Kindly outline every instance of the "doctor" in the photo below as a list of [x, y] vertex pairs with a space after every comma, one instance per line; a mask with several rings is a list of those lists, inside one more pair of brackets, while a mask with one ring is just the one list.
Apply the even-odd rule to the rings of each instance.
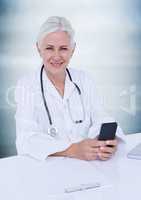
[[[17, 136], [16, 141], [17, 150], [18, 154], [31, 156], [40, 160], [44, 160], [48, 158], [48, 156], [65, 156], [85, 160], [93, 160], [97, 159], [106, 160], [110, 158], [115, 152], [117, 148], [119, 140], [124, 136], [120, 128], [117, 129], [117, 137], [115, 140], [107, 141], [98, 141], [97, 138], [102, 123], [112, 121], [103, 110], [102, 106], [98, 97], [92, 78], [85, 72], [67, 67], [75, 49], [74, 32], [69, 22], [64, 17], [50, 17], [42, 26], [38, 35], [37, 42], [37, 48], [42, 60], [42, 65], [38, 70], [19, 81], [15, 91], [15, 98], [17, 103], [16, 120], [16, 132]], [[112, 145], [112, 147], [107, 147], [107, 145]]]

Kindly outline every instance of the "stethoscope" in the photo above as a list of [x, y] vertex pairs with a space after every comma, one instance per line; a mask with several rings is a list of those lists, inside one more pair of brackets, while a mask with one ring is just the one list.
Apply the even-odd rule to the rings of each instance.
[[[54, 126], [52, 120], [50, 112], [48, 107], [47, 104], [44, 92], [43, 81], [43, 72], [44, 66], [43, 64], [40, 72], [40, 81], [41, 89], [42, 97], [44, 105], [48, 118], [50, 126], [48, 130], [48, 134], [53, 137], [56, 137], [58, 132], [57, 128]], [[70, 109], [69, 100], [67, 100], [69, 113], [70, 117], [73, 122], [74, 123], [78, 124], [83, 122], [85, 119], [85, 113], [84, 106], [81, 95], [81, 91], [77, 84], [74, 82], [73, 81], [69, 71], [67, 67], [66, 70], [70, 80], [75, 86], [78, 92], [80, 99], [82, 107], [83, 113], [83, 118], [79, 120], [73, 120], [73, 119]]]

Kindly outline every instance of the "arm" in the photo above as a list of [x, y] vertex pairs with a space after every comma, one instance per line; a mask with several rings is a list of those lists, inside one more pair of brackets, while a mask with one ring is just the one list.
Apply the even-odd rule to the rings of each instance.
[[113, 119], [109, 118], [109, 117], [104, 111], [101, 105], [97, 95], [94, 93], [96, 92], [94, 87], [93, 86], [93, 82], [91, 83], [92, 85], [89, 84], [90, 83], [90, 79], [85, 82], [89, 85], [85, 84], [83, 85], [87, 85], [87, 91], [85, 87], [84, 93], [85, 92], [88, 92], [88, 98], [91, 105], [91, 108], [93, 108], [91, 114], [91, 118], [92, 124], [90, 128], [89, 133], [91, 134], [91, 138], [88, 134], [89, 139], [86, 139], [80, 142], [73, 144], [68, 148], [64, 151], [61, 151], [51, 155], [52, 156], [63, 156], [72, 157], [85, 160], [94, 160], [99, 157], [101, 160], [105, 160], [109, 158], [116, 151], [117, 145], [117, 140], [109, 141], [110, 143], [113, 147], [107, 147], [105, 142], [104, 140], [102, 144], [96, 139], [92, 139], [95, 138], [99, 133], [101, 123], [106, 122], [113, 121]]
[[[102, 123], [110, 122], [114, 122], [115, 120], [106, 112], [105, 111], [102, 100], [100, 97], [100, 96], [97, 91], [97, 89], [94, 85], [93, 81], [91, 80], [89, 80], [89, 88], [91, 88], [90, 91], [90, 98], [89, 96], [91, 107], [91, 126], [89, 130], [88, 137], [90, 138], [94, 138], [98, 136], [99, 134]], [[124, 141], [125, 139], [125, 135], [124, 135], [122, 130], [118, 125], [116, 133], [117, 139], [119, 138]]]
[[[106, 145], [104, 141], [99, 141], [95, 139], [85, 139], [80, 142], [76, 143], [74, 143], [68, 148], [64, 151], [58, 152], [54, 154], [50, 155], [51, 156], [64, 156], [68, 157], [75, 158], [83, 160], [94, 160], [98, 158], [98, 157], [104, 160], [105, 159], [107, 159], [108, 155], [112, 153], [112, 151], [111, 149], [107, 149], [108, 151], [109, 152], [103, 155], [103, 149], [101, 148], [105, 148], [105, 144]], [[113, 144], [114, 145], [112, 140], [111, 144]]]
[[37, 159], [42, 160], [46, 159], [48, 155], [58, 152], [62, 151], [68, 148], [71, 144], [68, 140], [64, 139], [55, 139], [45, 133], [42, 127], [38, 122], [37, 112], [37, 108], [35, 106], [36, 95], [38, 95], [40, 91], [35, 91], [33, 90], [31, 84], [27, 82], [29, 81], [24, 80], [24, 81], [19, 82], [17, 88], [16, 86], [15, 95], [15, 99], [17, 103], [17, 109], [15, 117], [16, 121], [16, 142], [17, 150], [18, 154], [23, 155], [29, 155]]
[[[90, 94], [90, 98], [91, 108], [91, 126], [89, 130], [88, 137], [91, 138], [97, 138], [97, 137], [99, 134], [102, 123], [109, 122], [114, 122], [115, 120], [108, 115], [105, 111], [103, 105], [103, 104], [97, 92], [96, 88], [95, 88], [92, 80], [90, 80], [89, 83], [90, 84], [89, 88], [91, 89]], [[118, 143], [125, 140], [125, 137], [121, 128], [118, 126], [117, 130], [116, 135], [117, 136], [115, 140], [107, 141], [106, 142], [105, 146], [100, 147], [99, 150], [98, 155], [99, 159], [103, 160], [107, 160], [109, 158], [114, 154], [117, 149]], [[111, 144], [112, 147], [108, 147], [106, 144], [108, 143]]]
[[[16, 143], [18, 154], [23, 155], [29, 155], [35, 158], [40, 160], [44, 160], [49, 156], [64, 156], [76, 158], [84, 160], [92, 160], [96, 159], [98, 150], [99, 143], [96, 140], [92, 139], [87, 139], [77, 143], [72, 144], [66, 139], [68, 138], [62, 139], [55, 139], [44, 132], [41, 126], [38, 122], [38, 115], [37, 108], [35, 104], [35, 100], [38, 98], [33, 94], [38, 94], [38, 92], [33, 90], [30, 84], [26, 81], [25, 80], [25, 84], [21, 83], [20, 83], [16, 89], [15, 93], [15, 97], [17, 104], [17, 109], [15, 117], [16, 119], [16, 135], [17, 133]], [[23, 85], [28, 85], [28, 87]]]

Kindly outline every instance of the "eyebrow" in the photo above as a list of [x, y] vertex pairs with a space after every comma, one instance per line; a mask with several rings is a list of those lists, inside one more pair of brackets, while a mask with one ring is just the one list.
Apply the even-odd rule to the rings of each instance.
[[[62, 45], [59, 47], [68, 47], [68, 45]], [[54, 45], [48, 44], [47, 45], [47, 46], [54, 47]]]

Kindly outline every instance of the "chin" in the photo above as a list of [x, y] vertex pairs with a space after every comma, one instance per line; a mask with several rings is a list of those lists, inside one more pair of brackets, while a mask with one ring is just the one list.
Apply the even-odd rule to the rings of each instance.
[[48, 71], [53, 74], [62, 73], [66, 70], [66, 68], [63, 64], [63, 67], [62, 65], [60, 66], [56, 66], [58, 67], [51, 65], [50, 64], [47, 68], [47, 72]]

